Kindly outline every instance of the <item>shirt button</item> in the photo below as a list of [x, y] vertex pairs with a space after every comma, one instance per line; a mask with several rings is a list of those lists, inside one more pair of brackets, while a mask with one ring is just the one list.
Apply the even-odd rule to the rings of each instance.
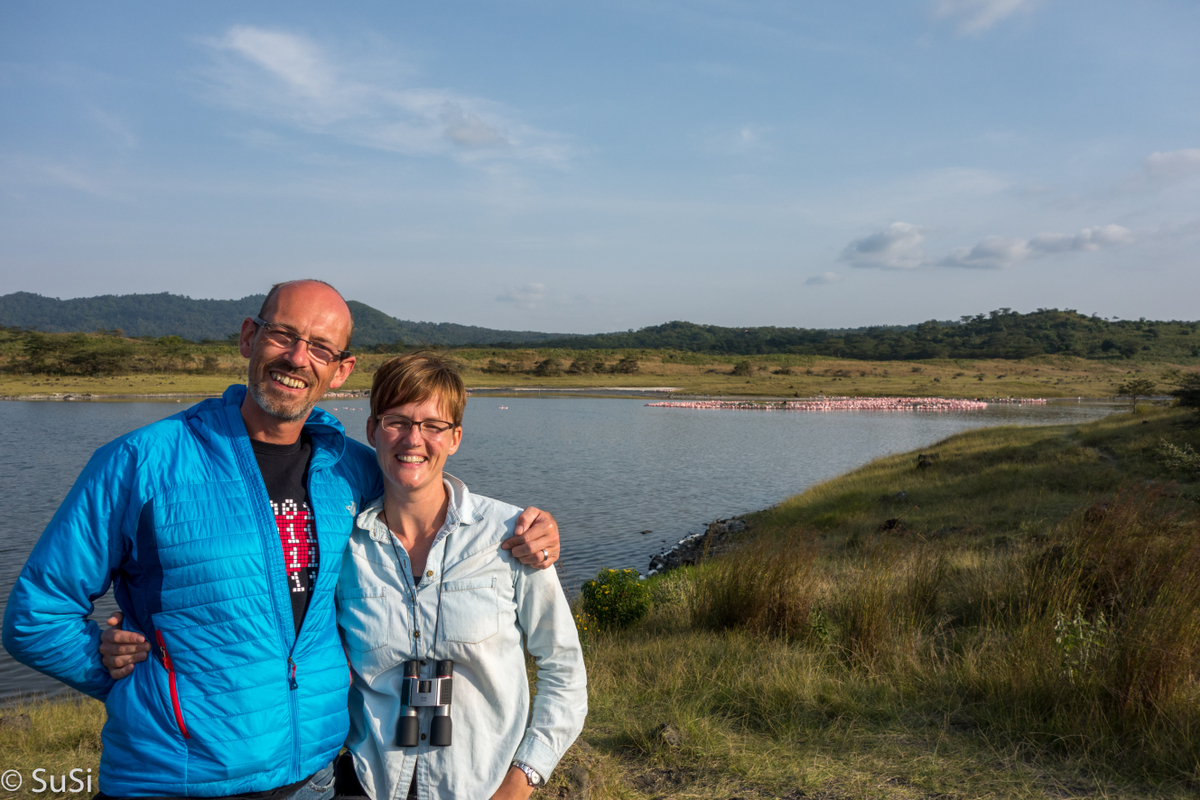
[[420, 631], [415, 631], [414, 634], [414, 638], [419, 638], [420, 636]]
[[426, 573], [427, 578], [428, 577], [432, 577], [434, 573], [433, 572], [432, 570], [428, 570]]
[[426, 740], [427, 737], [426, 734], [421, 734], [421, 737], [420, 737], [422, 741]]

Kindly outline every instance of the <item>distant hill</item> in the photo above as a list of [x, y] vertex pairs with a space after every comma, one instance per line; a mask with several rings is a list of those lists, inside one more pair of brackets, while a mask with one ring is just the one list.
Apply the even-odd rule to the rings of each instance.
[[625, 332], [566, 337], [540, 342], [539, 347], [569, 349], [673, 349], [691, 352], [728, 355], [754, 355], [784, 353], [870, 360], [898, 360], [996, 358], [1015, 359], [1047, 354], [1070, 355], [1085, 358], [1136, 358], [1194, 364], [1200, 357], [1200, 326], [1197, 322], [1136, 320], [1109, 321], [1070, 310], [1042, 309], [1024, 315], [1006, 308], [953, 321], [931, 321], [909, 326], [883, 326], [849, 329], [818, 329], [767, 327], [732, 328], [677, 321]]
[[[119, 328], [129, 337], [158, 337], [175, 335], [192, 341], [221, 340], [238, 331], [244, 318], [257, 314], [266, 295], [252, 295], [236, 300], [204, 300], [165, 293], [155, 294], [110, 295], [63, 300], [26, 292], [0, 296], [0, 326], [30, 328], [49, 333], [106, 331]], [[563, 334], [498, 330], [447, 323], [416, 322], [397, 319], [358, 301], [349, 301], [355, 320], [354, 347], [365, 347], [396, 342], [451, 346], [500, 343], [529, 344], [563, 336]]]
[[[529, 347], [569, 349], [668, 349], [718, 355], [798, 354], [870, 360], [895, 360], [995, 358], [1015, 359], [1047, 354], [1070, 355], [1084, 358], [1162, 360], [1188, 365], [1200, 361], [1200, 323], [1183, 321], [1122, 320], [1111, 321], [1070, 310], [1042, 309], [1024, 315], [1006, 308], [953, 321], [930, 321], [912, 325], [829, 329], [786, 327], [725, 327], [678, 321], [622, 332], [582, 335], [497, 330], [449, 323], [414, 322], [397, 319], [358, 301], [348, 301], [356, 320], [353, 347], [364, 348], [401, 342], [407, 345]], [[265, 296], [253, 295], [237, 300], [198, 300], [170, 294], [117, 295], [61, 300], [21, 291], [0, 297], [0, 326], [35, 329], [46, 333], [111, 331], [117, 327], [130, 337], [179, 336], [193, 341], [224, 340], [239, 329], [243, 318], [257, 313]]]

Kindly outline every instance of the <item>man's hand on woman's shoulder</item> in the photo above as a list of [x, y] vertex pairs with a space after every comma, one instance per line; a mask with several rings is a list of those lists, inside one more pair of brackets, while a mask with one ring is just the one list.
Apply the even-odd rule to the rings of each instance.
[[511, 550], [513, 555], [524, 564], [541, 569], [548, 568], [559, 558], [560, 552], [559, 532], [557, 523], [551, 514], [531, 506], [524, 510], [518, 519], [515, 531], [516, 535], [504, 541], [500, 547]]

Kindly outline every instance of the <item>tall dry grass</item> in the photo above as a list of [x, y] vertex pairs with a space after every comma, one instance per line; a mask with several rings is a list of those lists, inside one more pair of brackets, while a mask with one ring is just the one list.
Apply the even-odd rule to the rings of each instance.
[[1151, 775], [1197, 776], [1200, 759], [1200, 587], [1200, 528], [1165, 511], [1152, 498], [1127, 492], [1105, 507], [1082, 510], [1057, 528], [1053, 544], [1028, 561], [1025, 587], [1014, 610], [985, 613], [977, 634], [978, 646], [966, 654], [955, 676], [966, 696], [984, 709], [982, 717], [1034, 742], [1063, 751], [1091, 750]]
[[807, 637], [813, 633], [818, 588], [814, 578], [816, 548], [792, 541], [758, 538], [741, 547], [734, 556], [717, 560], [697, 575], [690, 610], [693, 624], [701, 628], [717, 631], [739, 629], [793, 639]]
[[[638, 652], [675, 648], [682, 637], [692, 658], [664, 667], [665, 654], [641, 660], [640, 669], [625, 676], [630, 685], [651, 686], [655, 703], [672, 710], [664, 716], [642, 717], [632, 741], [642, 749], [658, 724], [689, 725], [716, 717], [741, 729], [786, 739], [809, 736], [831, 715], [866, 714], [879, 720], [942, 714], [962, 728], [1002, 737], [1019, 751], [1101, 763], [1159, 784], [1187, 784], [1200, 779], [1200, 531], [1150, 498], [1130, 491], [1103, 507], [1084, 507], [1043, 535], [1000, 547], [980, 548], [975, 540], [935, 541], [877, 539], [873, 544], [821, 556], [811, 536], [763, 537], [688, 574], [690, 590], [679, 588], [683, 575], [673, 575], [670, 596], [685, 607], [662, 611], [648, 630], [659, 643], [640, 642]], [[597, 656], [612, 660], [621, 640], [612, 640]]]

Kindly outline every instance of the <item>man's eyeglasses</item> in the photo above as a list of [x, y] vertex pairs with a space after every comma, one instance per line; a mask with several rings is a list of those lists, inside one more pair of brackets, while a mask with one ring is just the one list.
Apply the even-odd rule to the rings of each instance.
[[439, 420], [429, 420], [415, 421], [400, 415], [384, 414], [377, 417], [380, 427], [389, 434], [399, 436], [407, 436], [413, 428], [417, 428], [423, 438], [430, 440], [438, 440], [458, 426], [452, 423]]
[[266, 321], [257, 316], [252, 316], [251, 320], [263, 329], [265, 338], [272, 344], [285, 349], [291, 349], [299, 342], [304, 342], [307, 346], [309, 357], [321, 364], [328, 364], [335, 360], [341, 361], [350, 356], [350, 351], [346, 350], [336, 351], [327, 346], [301, 337], [290, 330], [280, 325]]

